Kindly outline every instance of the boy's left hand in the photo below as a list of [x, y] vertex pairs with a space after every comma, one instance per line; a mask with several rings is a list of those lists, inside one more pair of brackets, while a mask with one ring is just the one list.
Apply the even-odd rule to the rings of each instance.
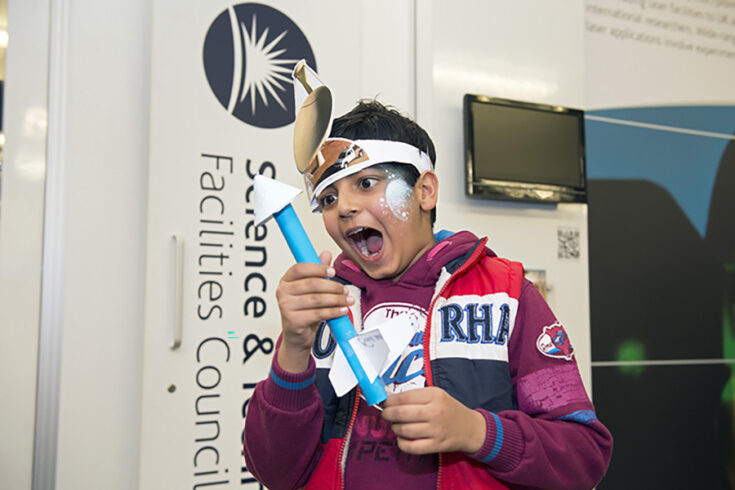
[[392, 430], [397, 436], [398, 447], [404, 452], [412, 454], [424, 454], [457, 451], [473, 453], [479, 450], [484, 442], [486, 434], [486, 423], [482, 414], [465, 406], [439, 387], [427, 387], [390, 395], [384, 403], [382, 415], [384, 419], [392, 423]]

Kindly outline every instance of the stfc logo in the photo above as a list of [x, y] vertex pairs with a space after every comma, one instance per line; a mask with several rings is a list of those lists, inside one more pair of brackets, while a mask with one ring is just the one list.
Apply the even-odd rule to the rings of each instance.
[[303, 59], [316, 70], [314, 54], [305, 36], [296, 24], [283, 13], [271, 7], [255, 3], [242, 3], [230, 7], [221, 13], [211, 24], [205, 38], [203, 49], [204, 70], [210, 87], [220, 104], [236, 118], [248, 124], [262, 128], [278, 128], [292, 123], [295, 118], [292, 81], [290, 74], [296, 62]]

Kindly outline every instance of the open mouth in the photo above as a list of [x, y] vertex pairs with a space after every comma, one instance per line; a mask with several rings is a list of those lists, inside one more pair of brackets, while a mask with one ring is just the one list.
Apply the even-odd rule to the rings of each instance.
[[382, 234], [378, 231], [374, 229], [365, 227], [361, 227], [347, 233], [347, 237], [355, 249], [362, 255], [367, 258], [371, 258], [379, 255], [383, 247], [383, 241]]

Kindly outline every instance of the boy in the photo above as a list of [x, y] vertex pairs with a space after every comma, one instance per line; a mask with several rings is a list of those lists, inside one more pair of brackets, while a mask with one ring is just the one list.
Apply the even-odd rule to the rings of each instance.
[[[257, 385], [247, 410], [244, 444], [247, 468], [272, 490], [303, 487], [316, 489], [433, 488], [592, 488], [604, 476], [612, 450], [612, 436], [598, 420], [581, 383], [572, 349], [563, 329], [531, 283], [524, 279], [521, 265], [497, 257], [469, 232], [432, 234], [439, 181], [432, 170], [436, 155], [430, 138], [418, 125], [376, 102], [364, 102], [334, 122], [330, 139], [322, 146], [322, 157], [306, 175], [313, 207], [322, 213], [326, 229], [342, 251], [332, 267], [330, 253], [321, 254], [322, 264], [295, 264], [284, 275], [276, 291], [283, 325], [269, 377]], [[382, 377], [389, 395], [382, 408], [368, 407], [356, 389], [338, 399], [327, 378], [335, 346], [323, 322], [349, 312], [357, 331], [373, 328], [389, 318], [402, 317], [416, 332], [404, 353]]]

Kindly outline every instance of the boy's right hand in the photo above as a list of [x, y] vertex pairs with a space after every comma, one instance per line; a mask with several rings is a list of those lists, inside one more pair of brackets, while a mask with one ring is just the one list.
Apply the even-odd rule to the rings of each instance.
[[354, 299], [349, 295], [347, 289], [342, 284], [326, 279], [333, 277], [336, 271], [330, 266], [331, 254], [326, 251], [320, 254], [321, 264], [305, 263], [298, 263], [289, 268], [282, 278], [276, 291], [276, 295], [282, 319], [282, 338], [278, 356], [279, 366], [286, 371], [296, 373], [305, 371], [308, 367], [310, 352], [318, 326], [321, 322], [347, 314], [348, 306], [354, 303]]

